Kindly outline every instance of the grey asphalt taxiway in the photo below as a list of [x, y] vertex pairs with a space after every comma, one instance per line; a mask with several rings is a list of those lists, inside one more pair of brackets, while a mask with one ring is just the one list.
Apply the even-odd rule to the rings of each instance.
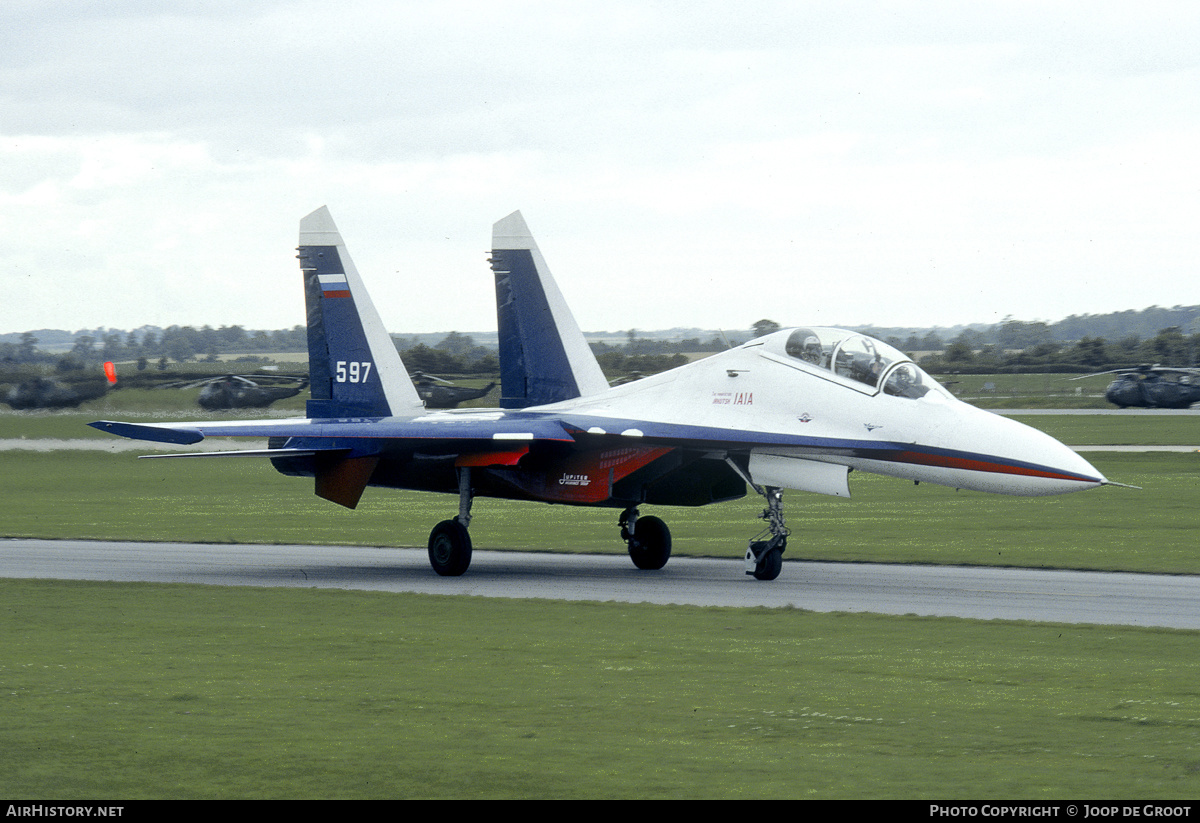
[[334, 546], [185, 544], [0, 539], [0, 577], [159, 582], [241, 586], [315, 587], [394, 592], [736, 607], [800, 608], [823, 612], [837, 611], [1200, 629], [1200, 577], [994, 568], [825, 563], [788, 560], [779, 579], [765, 583], [746, 576], [741, 560], [675, 557], [659, 572], [638, 572], [625, 556], [476, 551], [470, 570], [460, 578], [440, 578], [430, 570], [425, 550]]

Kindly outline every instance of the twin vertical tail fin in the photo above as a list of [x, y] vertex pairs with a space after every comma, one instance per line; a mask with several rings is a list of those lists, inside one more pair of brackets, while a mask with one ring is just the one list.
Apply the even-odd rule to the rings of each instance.
[[[425, 409], [365, 289], [328, 209], [323, 207], [301, 219], [298, 255], [304, 277], [311, 391], [307, 412], [309, 418], [415, 416]], [[519, 211], [494, 224], [491, 264], [495, 274], [502, 388], [501, 406], [508, 409], [536, 406], [602, 393], [609, 385], [553, 278]]]
[[327, 208], [322, 207], [300, 220], [298, 257], [304, 278], [311, 394], [306, 413], [309, 418], [415, 416], [425, 410], [394, 345], [370, 299]]
[[547, 404], [600, 393], [608, 389], [608, 383], [553, 278], [519, 210], [494, 224], [491, 265], [495, 275], [501, 371], [501, 407], [520, 408]]

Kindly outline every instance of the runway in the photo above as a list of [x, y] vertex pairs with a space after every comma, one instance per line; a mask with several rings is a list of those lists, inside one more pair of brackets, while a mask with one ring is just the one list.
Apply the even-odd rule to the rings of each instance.
[[837, 611], [1200, 629], [1200, 577], [988, 568], [821, 563], [787, 559], [781, 578], [766, 583], [746, 576], [741, 560], [675, 557], [662, 572], [638, 572], [625, 556], [476, 551], [469, 573], [459, 578], [439, 578], [429, 569], [426, 550], [332, 546], [231, 545], [0, 539], [0, 577], [154, 582], [238, 586], [316, 587], [388, 592], [735, 607], [800, 608], [823, 612]]

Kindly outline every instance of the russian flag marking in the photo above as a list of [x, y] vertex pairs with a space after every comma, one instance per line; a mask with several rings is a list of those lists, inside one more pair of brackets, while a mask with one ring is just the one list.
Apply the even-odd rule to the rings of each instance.
[[328, 274], [318, 276], [319, 281], [323, 297], [328, 298], [348, 298], [350, 293], [347, 287], [347, 282], [345, 274]]

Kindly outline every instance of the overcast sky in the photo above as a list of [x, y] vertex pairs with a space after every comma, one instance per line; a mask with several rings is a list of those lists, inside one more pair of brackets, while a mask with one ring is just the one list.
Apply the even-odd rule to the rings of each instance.
[[1200, 6], [1192, 2], [649, 2], [377, 2], [5, 0], [0, 6], [0, 283], [0, 332], [180, 324], [282, 328], [304, 322], [295, 250], [298, 218], [328, 204], [389, 330], [405, 332], [494, 329], [494, 290], [486, 261], [492, 222], [520, 208], [584, 330], [747, 327], [761, 317], [792, 324], [917, 326], [1041, 319], [1200, 302]]

